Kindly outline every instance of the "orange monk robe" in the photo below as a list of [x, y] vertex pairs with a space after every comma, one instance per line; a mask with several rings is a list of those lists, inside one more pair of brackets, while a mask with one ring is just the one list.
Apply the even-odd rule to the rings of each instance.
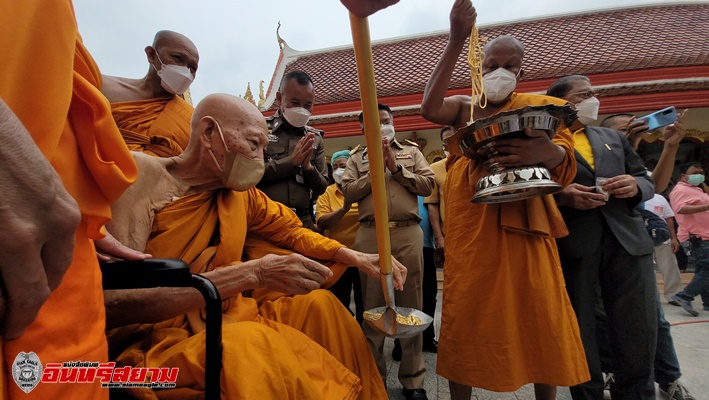
[[194, 107], [178, 96], [170, 98], [152, 99], [147, 100], [111, 103], [113, 116], [130, 150], [143, 152], [147, 154], [163, 157], [170, 157], [181, 153], [187, 146], [190, 134], [190, 123]]
[[[449, 159], [447, 179], [444, 194], [447, 207], [445, 256], [446, 262], [437, 373], [450, 380], [463, 384], [495, 391], [513, 391], [528, 383], [569, 386], [588, 381], [589, 377], [576, 319], [566, 292], [555, 239], [568, 233], [552, 195], [520, 201], [489, 205], [471, 203], [476, 181], [488, 173], [479, 161], [452, 155]], [[566, 157], [558, 167], [551, 171], [554, 180], [565, 186], [572, 181], [576, 172], [571, 135], [567, 129], [559, 129], [553, 141], [566, 150]], [[520, 108], [527, 105], [564, 104], [563, 100], [537, 95], [513, 94], [512, 99], [497, 112]]]
[[[273, 393], [266, 383], [269, 378], [261, 378], [259, 366], [277, 362], [266, 352], [259, 357], [253, 351], [250, 358], [239, 354], [245, 343], [238, 326], [231, 326], [237, 321], [253, 321], [270, 328], [289, 344], [290, 350], [282, 350], [299, 361], [284, 369], [292, 371], [305, 370], [317, 391], [313, 398], [334, 399], [356, 398], [365, 399], [387, 399], [386, 392], [359, 326], [329, 291], [317, 290], [308, 295], [279, 298], [273, 301], [264, 301], [260, 307], [255, 299], [240, 295], [225, 301], [223, 345], [226, 351], [236, 355], [223, 358], [222, 389], [228, 398], [243, 398], [240, 393], [260, 393], [255, 398], [293, 398]], [[243, 252], [248, 231], [269, 238], [277, 245], [291, 249], [316, 259], [328, 260], [342, 245], [302, 228], [297, 217], [283, 205], [273, 202], [256, 188], [243, 193], [225, 190], [184, 197], [170, 204], [156, 215], [152, 233], [146, 251], [156, 256], [180, 258], [190, 263], [192, 272], [199, 273], [237, 263], [244, 257]], [[199, 312], [190, 313], [155, 325], [133, 325], [115, 329], [109, 336], [110, 346], [119, 348], [118, 363], [124, 365], [179, 367], [178, 389], [158, 392], [159, 397], [181, 399], [200, 390], [202, 386], [204, 338], [204, 323]], [[219, 231], [219, 244], [212, 245], [215, 231]], [[283, 363], [288, 363], [288, 358], [276, 358]], [[144, 393], [140, 398], [152, 398]]]
[[0, 14], [0, 49], [3, 55], [3, 66], [0, 70], [0, 96], [20, 119], [42, 152], [56, 169], [69, 193], [77, 200], [82, 214], [82, 222], [76, 233], [74, 258], [59, 287], [52, 293], [34, 321], [20, 339], [2, 342], [3, 365], [1, 397], [15, 399], [108, 399], [108, 392], [97, 384], [39, 384], [30, 394], [22, 392], [8, 373], [18, 352], [36, 352], [42, 364], [72, 361], [106, 362], [105, 316], [101, 277], [92, 239], [102, 237], [101, 228], [110, 218], [110, 202], [115, 200], [135, 178], [137, 173], [135, 165], [111, 117], [109, 103], [99, 91], [101, 75], [95, 63], [82, 44], [70, 1], [27, 0], [23, 1], [3, 1]]

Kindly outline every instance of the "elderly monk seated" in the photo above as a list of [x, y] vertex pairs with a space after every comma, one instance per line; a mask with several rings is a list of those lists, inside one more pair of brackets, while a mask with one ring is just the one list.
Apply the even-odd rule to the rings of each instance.
[[[263, 174], [263, 151], [268, 142], [266, 122], [256, 108], [245, 100], [227, 95], [209, 95], [195, 108], [189, 145], [179, 156], [164, 159], [133, 152], [139, 171], [137, 182], [113, 205], [114, 220], [106, 227], [118, 240], [134, 249], [151, 253], [154, 257], [177, 257], [189, 262], [193, 273], [202, 273], [216, 284], [224, 299], [224, 349], [222, 387], [225, 398], [292, 398], [300, 394], [303, 398], [344, 399], [354, 398], [371, 399], [386, 398], [386, 392], [361, 330], [355, 321], [328, 290], [315, 290], [324, 283], [329, 284], [351, 264], [371, 275], [378, 276], [378, 256], [359, 253], [303, 228], [292, 210], [270, 200], [253, 187]], [[133, 394], [146, 398], [185, 398], [197, 395], [203, 388], [204, 341], [201, 297], [190, 289], [161, 288], [141, 290], [106, 292], [108, 320], [127, 325], [108, 332], [113, 358], [121, 365], [180, 368], [177, 389], [153, 393], [136, 390]], [[314, 259], [339, 263], [330, 269], [299, 254], [254, 256], [278, 250], [274, 245], [292, 250]], [[271, 292], [258, 304], [255, 294], [247, 298], [243, 292], [263, 287], [289, 294], [311, 293], [290, 297]], [[407, 269], [393, 259], [396, 287], [402, 289]], [[253, 236], [247, 245], [247, 232]], [[269, 347], [272, 340], [278, 348]]]

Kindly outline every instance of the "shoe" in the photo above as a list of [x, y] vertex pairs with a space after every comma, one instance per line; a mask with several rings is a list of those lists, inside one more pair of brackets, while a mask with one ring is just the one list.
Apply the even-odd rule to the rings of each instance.
[[678, 296], [677, 294], [676, 294], [672, 296], [672, 300], [676, 301], [680, 304], [683, 309], [693, 316], [696, 317], [700, 314], [695, 310], [692, 305], [691, 302]]
[[673, 306], [681, 307], [682, 305], [678, 302], [674, 300], [669, 300], [668, 303], [669, 304]]
[[438, 342], [434, 339], [429, 340], [431, 341], [426, 341], [423, 343], [422, 350], [425, 352], [433, 353], [437, 353], [438, 351]]
[[674, 400], [696, 400], [695, 397], [690, 394], [684, 385], [677, 381], [666, 384], [659, 384], [660, 391], [661, 395], [663, 395], [665, 399]]
[[395, 339], [394, 343], [394, 347], [392, 351], [392, 359], [395, 361], [401, 361], [402, 353], [402, 349], [400, 345], [399, 339]]
[[403, 389], [403, 393], [406, 400], [428, 400], [428, 398], [424, 389]]
[[604, 391], [610, 391], [611, 387], [611, 384], [614, 383], [614, 377], [613, 373], [609, 373], [605, 375], [604, 382]]

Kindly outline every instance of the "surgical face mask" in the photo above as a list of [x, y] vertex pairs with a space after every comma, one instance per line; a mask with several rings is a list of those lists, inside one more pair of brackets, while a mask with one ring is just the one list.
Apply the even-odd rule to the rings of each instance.
[[591, 97], [576, 104], [575, 105], [577, 112], [577, 116], [581, 123], [588, 125], [592, 123], [597, 120], [600, 102], [596, 97]]
[[345, 168], [338, 168], [333, 171], [333, 178], [337, 184], [341, 184], [345, 170]]
[[451, 154], [446, 150], [442, 151], [444, 152], [446, 158]]
[[395, 134], [395, 130], [393, 125], [391, 124], [382, 124], [380, 128], [382, 138], [387, 138], [390, 143], [394, 140]]
[[263, 160], [258, 158], [250, 158], [240, 153], [231, 152], [227, 146], [221, 129], [219, 123], [215, 120], [217, 128], [225, 149], [225, 162], [223, 168], [218, 162], [211, 149], [208, 150], [216, 166], [222, 174], [222, 184], [226, 187], [236, 191], [245, 191], [256, 186], [263, 176], [265, 171], [265, 164]]
[[188, 67], [171, 64], [164, 64], [161, 60], [156, 50], [155, 53], [162, 67], [159, 71], [154, 65], [152, 66], [157, 70], [157, 74], [161, 80], [161, 86], [170, 93], [175, 94], [182, 94], [187, 91], [187, 90], [195, 78]]
[[701, 174], [689, 174], [687, 178], [687, 183], [694, 186], [698, 186], [704, 182], [705, 180], [705, 175]]
[[305, 126], [311, 116], [311, 112], [306, 109], [302, 107], [292, 107], [290, 108], [285, 108], [282, 113], [286, 121], [291, 125], [298, 128]]
[[506, 69], [502, 68], [498, 68], [493, 71], [483, 76], [483, 83], [485, 94], [488, 100], [494, 102], [499, 102], [503, 100], [515, 90], [517, 83], [517, 75]]

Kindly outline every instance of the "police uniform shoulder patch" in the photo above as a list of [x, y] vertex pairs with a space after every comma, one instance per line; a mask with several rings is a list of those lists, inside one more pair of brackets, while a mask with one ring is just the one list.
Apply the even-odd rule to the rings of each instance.
[[418, 148], [420, 146], [415, 142], [411, 141], [407, 139], [406, 139], [403, 141], [407, 144]]
[[324, 131], [316, 129], [310, 126], [307, 125], [304, 127], [306, 132], [311, 132], [315, 134], [321, 136], [319, 137], [324, 138]]
[[27, 393], [31, 392], [39, 383], [42, 375], [42, 365], [39, 358], [35, 352], [26, 353], [21, 351], [16, 357], [12, 365], [12, 375], [14, 380], [21, 390]]

